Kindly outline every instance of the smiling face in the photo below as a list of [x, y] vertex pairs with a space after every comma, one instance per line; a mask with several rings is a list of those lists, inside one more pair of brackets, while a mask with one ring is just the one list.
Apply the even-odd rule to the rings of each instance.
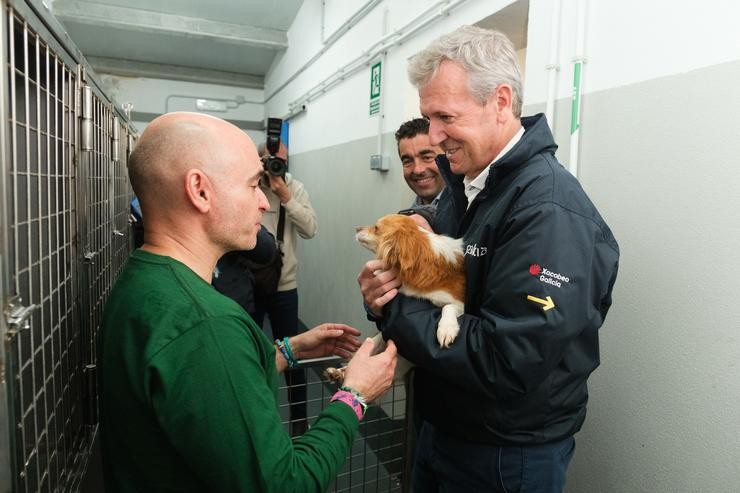
[[425, 205], [431, 203], [444, 186], [444, 182], [439, 173], [435, 159], [436, 155], [443, 153], [440, 147], [431, 145], [427, 134], [420, 133], [412, 137], [400, 139], [398, 143], [398, 149], [403, 168], [404, 177], [408, 185]]
[[474, 178], [495, 158], [498, 152], [506, 143], [501, 143], [500, 116], [497, 105], [498, 87], [484, 105], [473, 98], [468, 89], [466, 72], [460, 65], [449, 60], [444, 60], [440, 65], [434, 76], [419, 91], [421, 113], [430, 121], [429, 132], [430, 145], [439, 145], [446, 154], [453, 172]]

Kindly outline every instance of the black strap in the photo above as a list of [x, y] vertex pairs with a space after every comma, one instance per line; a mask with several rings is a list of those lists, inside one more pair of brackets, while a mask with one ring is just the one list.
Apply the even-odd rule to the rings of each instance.
[[278, 244], [282, 244], [283, 240], [284, 227], [285, 219], [285, 210], [281, 203], [279, 210], [279, 219], [277, 229], [277, 238]]

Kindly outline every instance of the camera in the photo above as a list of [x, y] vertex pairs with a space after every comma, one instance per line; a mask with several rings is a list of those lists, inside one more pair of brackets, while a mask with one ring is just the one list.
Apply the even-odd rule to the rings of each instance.
[[287, 170], [287, 164], [286, 160], [276, 156], [280, 147], [280, 138], [282, 127], [282, 119], [276, 118], [267, 118], [266, 141], [266, 148], [269, 154], [262, 159], [264, 170], [272, 176], [284, 177]]

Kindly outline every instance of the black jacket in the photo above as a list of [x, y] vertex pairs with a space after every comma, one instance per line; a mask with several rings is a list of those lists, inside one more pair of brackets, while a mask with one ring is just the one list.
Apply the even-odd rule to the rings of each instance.
[[255, 301], [254, 274], [249, 270], [250, 262], [261, 264], [269, 264], [279, 252], [274, 236], [262, 225], [258, 232], [255, 247], [251, 250], [242, 250], [229, 252], [225, 254], [218, 260], [216, 268], [217, 272], [212, 279], [212, 284], [216, 290], [237, 302], [253, 319], [256, 310]]
[[[420, 414], [441, 430], [462, 439], [483, 443], [528, 445], [552, 442], [575, 434], [584, 422], [588, 397], [586, 379], [599, 364], [598, 331], [611, 304], [611, 294], [617, 273], [619, 250], [612, 233], [575, 178], [553, 156], [557, 148], [543, 115], [521, 118], [526, 131], [520, 141], [492, 167], [485, 187], [468, 209], [461, 176], [451, 174], [449, 164], [442, 155], [437, 162], [451, 192], [438, 206], [434, 227], [437, 232], [464, 239], [466, 280], [465, 314], [459, 318], [461, 332], [451, 347], [441, 350], [434, 335], [441, 310], [427, 302], [399, 295], [386, 307], [380, 327], [385, 337], [395, 340], [402, 355], [419, 366], [416, 372], [415, 387]], [[555, 306], [548, 310], [548, 296]]]

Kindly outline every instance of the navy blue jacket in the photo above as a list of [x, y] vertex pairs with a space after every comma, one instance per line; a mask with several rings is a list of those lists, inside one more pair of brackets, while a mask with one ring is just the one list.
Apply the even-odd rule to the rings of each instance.
[[466, 281], [465, 314], [459, 318], [461, 333], [450, 348], [441, 349], [434, 336], [441, 310], [425, 301], [400, 295], [387, 305], [379, 325], [385, 337], [395, 340], [401, 354], [420, 367], [416, 369], [415, 388], [420, 414], [442, 431], [464, 440], [501, 445], [531, 445], [556, 441], [572, 435], [580, 429], [586, 414], [588, 376], [599, 364], [598, 331], [612, 302], [611, 295], [617, 273], [619, 250], [612, 233], [575, 178], [553, 156], [557, 148], [543, 115], [521, 118], [525, 131], [521, 140], [491, 168], [485, 187], [468, 208], [461, 175], [453, 175], [443, 155], [437, 161], [450, 193], [438, 205], [434, 228], [437, 232], [464, 239]]
[[279, 252], [274, 236], [262, 225], [258, 231], [255, 248], [251, 250], [243, 250], [228, 252], [219, 259], [216, 266], [218, 274], [213, 276], [212, 283], [216, 290], [234, 300], [253, 318], [256, 312], [255, 299], [254, 276], [248, 267], [249, 261], [259, 264], [269, 264]]

